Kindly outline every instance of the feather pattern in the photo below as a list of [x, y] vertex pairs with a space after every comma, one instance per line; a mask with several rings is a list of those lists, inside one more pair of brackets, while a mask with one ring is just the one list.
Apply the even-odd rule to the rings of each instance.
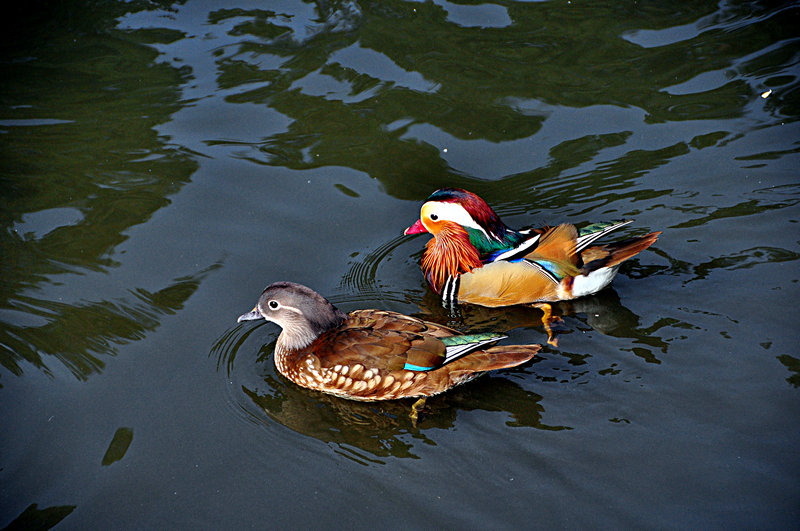
[[[539, 345], [490, 346], [506, 336], [495, 334], [463, 335], [452, 328], [390, 311], [374, 310], [358, 310], [345, 314], [315, 292], [304, 286], [284, 282], [267, 286], [254, 310], [239, 317], [240, 321], [264, 318], [283, 327], [275, 347], [275, 364], [281, 374], [300, 386], [355, 400], [370, 401], [435, 395], [474, 378], [487, 371], [519, 365], [532, 358], [539, 349]], [[304, 337], [310, 333], [314, 337], [308, 344], [301, 346], [281, 340], [282, 336]]]
[[438, 236], [429, 241], [422, 262], [422, 270], [431, 285], [437, 293], [441, 293], [448, 277], [454, 277], [482, 266], [482, 262], [476, 248], [471, 244], [468, 233], [460, 225], [450, 222], [445, 222], [442, 226]]
[[600, 238], [609, 233], [633, 222], [635, 220], [626, 220], [613, 222], [597, 223], [582, 228], [578, 234], [576, 246], [576, 251], [580, 252], [587, 247]]
[[456, 301], [491, 306], [499, 306], [565, 300], [594, 293], [609, 284], [618, 270], [619, 264], [652, 245], [661, 233], [654, 232], [641, 237], [605, 245], [594, 245], [598, 239], [633, 222], [629, 220], [596, 223], [578, 230], [574, 225], [564, 224], [551, 228], [530, 228], [515, 230], [506, 226], [484, 200], [469, 191], [453, 188], [446, 188], [434, 192], [422, 206], [420, 220], [407, 233], [429, 232], [435, 237], [427, 243], [421, 266], [424, 274], [434, 291], [441, 294], [445, 302]]

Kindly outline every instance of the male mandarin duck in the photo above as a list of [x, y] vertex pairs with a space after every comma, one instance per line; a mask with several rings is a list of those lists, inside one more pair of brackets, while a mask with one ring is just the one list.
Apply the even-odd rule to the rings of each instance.
[[628, 224], [634, 220], [592, 224], [579, 230], [573, 225], [563, 224], [555, 227], [510, 229], [483, 199], [471, 192], [456, 188], [443, 188], [433, 193], [421, 207], [420, 219], [403, 232], [408, 235], [428, 232], [435, 236], [427, 243], [421, 266], [426, 279], [446, 304], [461, 302], [492, 307], [534, 303], [545, 311], [545, 324], [551, 343], [555, 345], [549, 325], [550, 307], [544, 303], [572, 299], [598, 292], [611, 282], [621, 263], [652, 245], [661, 233], [655, 232], [639, 237], [604, 245], [592, 245], [596, 240], [610, 232]]
[[492, 370], [517, 366], [531, 359], [539, 349], [539, 345], [490, 346], [507, 336], [487, 333], [466, 335], [447, 327], [394, 312], [378, 310], [357, 310], [346, 314], [310, 288], [292, 282], [278, 282], [270, 285], [262, 293], [254, 310], [238, 317], [238, 322], [262, 319], [277, 323], [282, 329], [275, 346], [275, 364], [281, 374], [300, 386], [354, 400], [369, 401], [421, 397], [412, 408], [411, 417], [415, 422], [426, 397], [438, 394]]

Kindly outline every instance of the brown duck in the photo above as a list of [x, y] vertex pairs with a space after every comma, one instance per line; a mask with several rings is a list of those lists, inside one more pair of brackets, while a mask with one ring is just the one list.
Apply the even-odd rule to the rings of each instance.
[[378, 310], [357, 310], [346, 314], [310, 288], [292, 282], [277, 282], [265, 288], [252, 312], [239, 316], [238, 321], [264, 319], [274, 322], [282, 328], [275, 347], [275, 364], [281, 374], [298, 385], [353, 400], [370, 401], [421, 397], [413, 406], [411, 416], [415, 421], [426, 397], [438, 394], [492, 370], [517, 366], [531, 359], [539, 349], [539, 345], [490, 346], [507, 336], [486, 333], [466, 335], [447, 327], [394, 312]]

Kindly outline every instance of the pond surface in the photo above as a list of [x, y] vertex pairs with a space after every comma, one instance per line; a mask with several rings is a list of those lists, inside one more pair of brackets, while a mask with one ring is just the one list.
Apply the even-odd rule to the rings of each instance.
[[[800, 277], [800, 6], [775, 2], [617, 2], [606, 8], [575, 2], [380, 1], [372, 2], [147, 2], [62, 2], [17, 8], [5, 19], [0, 88], [0, 257], [0, 525], [82, 528], [723, 528], [794, 528], [800, 518], [800, 344], [797, 303]], [[236, 323], [237, 316], [251, 309], [264, 285], [281, 279], [310, 285], [345, 310], [381, 307], [472, 330], [508, 331], [510, 343], [545, 343], [540, 355], [518, 368], [494, 373], [433, 399], [415, 427], [408, 417], [410, 402], [352, 403], [298, 388], [277, 373], [271, 357], [279, 329], [271, 324]], [[547, 346], [540, 311], [533, 308], [444, 310], [424, 282], [418, 266], [426, 237], [402, 237], [429, 193], [443, 186], [461, 186], [482, 195], [511, 227], [635, 218], [616, 238], [664, 231], [657, 244], [625, 263], [611, 287], [595, 296], [557, 305], [559, 345]]]

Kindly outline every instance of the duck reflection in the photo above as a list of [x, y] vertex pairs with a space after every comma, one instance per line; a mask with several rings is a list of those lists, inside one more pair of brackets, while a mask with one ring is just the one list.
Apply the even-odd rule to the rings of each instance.
[[552, 430], [570, 429], [566, 426], [550, 425], [543, 422], [544, 408], [541, 404], [542, 396], [527, 390], [513, 380], [514, 376], [526, 374], [527, 369], [509, 369], [484, 376], [427, 400], [426, 407], [416, 424], [408, 417], [414, 399], [367, 402], [351, 401], [300, 387], [277, 373], [272, 360], [275, 340], [262, 346], [255, 357], [247, 355], [253, 331], [263, 329], [237, 326], [224, 334], [211, 350], [212, 356], [216, 356], [217, 368], [235, 391], [227, 398], [235, 403], [234, 409], [245, 409], [249, 421], [254, 418], [263, 423], [276, 422], [298, 433], [335, 446], [344, 456], [365, 464], [390, 457], [418, 457], [413, 450], [419, 444], [436, 445], [434, 431], [454, 429], [460, 412], [483, 411], [505, 413], [508, 426]]
[[[340, 284], [340, 291], [356, 296], [340, 296], [331, 298], [339, 304], [365, 301], [380, 301], [386, 304], [414, 304], [420, 309], [413, 316], [462, 330], [510, 330], [518, 328], [533, 328], [546, 333], [542, 320], [544, 311], [536, 307], [522, 305], [494, 308], [466, 304], [444, 307], [440, 299], [420, 277], [418, 290], [402, 292], [380, 284], [377, 278], [396, 278], [403, 267], [417, 272], [422, 251], [412, 252], [400, 248], [410, 241], [397, 236], [352, 261]], [[649, 326], [644, 327], [639, 316], [624, 305], [612, 285], [593, 295], [572, 300], [551, 303], [552, 315], [558, 319], [550, 325], [557, 336], [570, 335], [576, 328], [563, 320], [568, 317], [604, 335], [632, 340], [631, 353], [650, 363], [660, 363], [656, 352], [666, 354], [669, 345], [657, 332], [662, 328], [671, 326], [686, 327], [689, 323], [680, 323], [672, 319], [661, 319]], [[665, 273], [662, 266], [643, 266], [633, 259], [621, 267], [620, 275], [638, 279]]]
[[[466, 304], [448, 307], [443, 306], [438, 295], [426, 289], [425, 294], [419, 304], [420, 312], [415, 316], [443, 323], [456, 328], [484, 329], [488, 327], [509, 330], [516, 328], [543, 328], [542, 321], [543, 312], [536, 307], [520, 305], [502, 308], [491, 308]], [[551, 303], [553, 317], [572, 317], [605, 335], [641, 339], [647, 336], [642, 330], [639, 316], [623, 305], [618, 294], [612, 286], [595, 295], [574, 300]], [[562, 321], [554, 326], [555, 331], [563, 335], [568, 335], [575, 331]], [[666, 349], [666, 343], [657, 338], [650, 338], [655, 340], [655, 346]]]
[[[607, 336], [633, 339], [631, 350], [633, 354], [651, 363], [661, 363], [655, 352], [667, 353], [668, 343], [656, 333], [661, 328], [678, 324], [673, 320], [660, 320], [648, 327], [643, 327], [639, 316], [623, 305], [614, 287], [608, 287], [601, 292], [592, 296], [574, 300], [551, 303], [552, 317], [557, 319], [550, 325], [557, 336], [567, 336], [577, 329], [595, 330]], [[413, 316], [441, 323], [459, 329], [496, 329], [511, 330], [517, 328], [536, 328], [546, 334], [542, 320], [544, 314], [539, 308], [528, 306], [517, 306], [502, 308], [490, 308], [472, 305], [460, 305], [452, 307], [443, 307], [438, 296], [427, 289], [420, 304], [420, 311]], [[586, 326], [575, 327], [564, 320], [568, 317]]]

